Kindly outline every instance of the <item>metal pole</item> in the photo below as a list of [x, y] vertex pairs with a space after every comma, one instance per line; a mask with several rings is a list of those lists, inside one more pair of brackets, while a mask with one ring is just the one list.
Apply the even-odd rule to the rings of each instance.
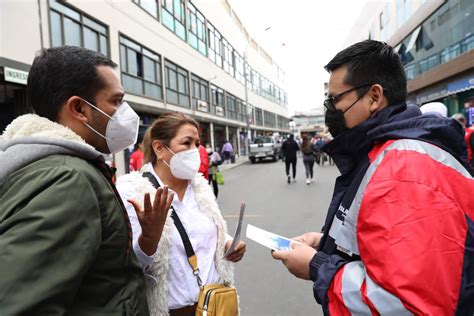
[[244, 53], [244, 79], [245, 85], [244, 83], [245, 89], [245, 100], [246, 108], [247, 116], [246, 114], [247, 135], [245, 145], [246, 149], [245, 150], [248, 155], [251, 137], [250, 123], [251, 115], [250, 106], [248, 100], [248, 92], [247, 71], [247, 50], [248, 44]]

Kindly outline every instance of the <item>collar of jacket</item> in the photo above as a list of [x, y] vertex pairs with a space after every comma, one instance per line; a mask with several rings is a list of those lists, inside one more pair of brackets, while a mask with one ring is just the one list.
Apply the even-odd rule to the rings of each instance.
[[373, 146], [373, 141], [371, 137], [368, 137], [368, 133], [379, 126], [396, 121], [416, 116], [421, 114], [420, 109], [412, 107], [408, 108], [406, 103], [388, 106], [379, 112], [374, 116], [370, 118], [353, 128], [339, 135], [321, 149], [331, 156], [342, 175], [346, 174], [352, 171], [364, 157], [366, 157]]

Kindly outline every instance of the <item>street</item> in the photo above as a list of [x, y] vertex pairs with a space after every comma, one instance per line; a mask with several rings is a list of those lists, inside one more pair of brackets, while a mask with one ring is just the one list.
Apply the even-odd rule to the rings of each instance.
[[235, 279], [240, 298], [241, 315], [245, 316], [276, 315], [323, 315], [321, 308], [313, 298], [312, 289], [312, 282], [298, 279], [289, 273], [280, 261], [276, 261], [271, 257], [270, 250], [252, 241], [245, 238], [245, 228], [248, 223], [283, 236], [292, 237], [310, 231], [319, 231], [323, 225], [327, 208], [332, 194], [334, 180], [339, 173], [336, 167], [326, 165], [322, 167], [315, 164], [315, 182], [309, 185], [305, 184], [304, 164], [299, 157], [297, 168], [297, 182], [289, 184], [286, 181], [285, 169], [283, 161], [248, 164], [224, 171], [225, 184], [220, 186], [219, 203], [222, 212], [228, 224], [229, 232], [233, 236], [237, 224], [240, 201], [246, 202], [246, 214], [243, 225], [241, 238], [247, 242], [247, 251], [243, 260], [236, 264], [236, 272]]

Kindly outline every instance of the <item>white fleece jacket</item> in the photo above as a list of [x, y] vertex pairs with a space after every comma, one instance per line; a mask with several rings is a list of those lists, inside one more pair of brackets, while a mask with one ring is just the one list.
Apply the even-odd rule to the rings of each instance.
[[[171, 230], [174, 224], [169, 212], [157, 250], [152, 265], [147, 269], [146, 274], [153, 276], [153, 278], [147, 277], [146, 284], [147, 298], [151, 315], [158, 315], [163, 316], [168, 315], [168, 293], [167, 274], [170, 266], [169, 257], [169, 253]], [[218, 243], [214, 257], [216, 268], [219, 274], [220, 281], [226, 285], [233, 286], [234, 278], [234, 271], [233, 264], [227, 260], [223, 259], [227, 229], [226, 223], [222, 216], [211, 188], [208, 183], [202, 175], [198, 174], [191, 182], [197, 204], [200, 210], [207, 215], [217, 227], [218, 235]], [[127, 185], [133, 184], [138, 194], [142, 196], [146, 193], [150, 193], [150, 197], [153, 202], [155, 189], [148, 179], [144, 178], [139, 172], [133, 172], [132, 173], [119, 177], [117, 181], [118, 187], [122, 184]], [[145, 173], [147, 165], [141, 171]], [[159, 282], [157, 284], [153, 279], [154, 277]]]

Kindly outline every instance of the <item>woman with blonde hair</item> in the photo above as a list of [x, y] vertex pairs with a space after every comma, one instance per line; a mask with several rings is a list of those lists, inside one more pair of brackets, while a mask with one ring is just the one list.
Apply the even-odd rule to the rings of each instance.
[[[241, 260], [246, 249], [244, 241], [239, 241], [237, 248], [227, 259], [223, 259], [224, 254], [232, 242], [232, 238], [227, 233], [227, 227], [217, 204], [211, 188], [202, 175], [197, 173], [200, 163], [199, 148], [199, 124], [187, 115], [175, 112], [169, 112], [161, 115], [148, 129], [144, 141], [144, 164], [140, 174], [136, 172], [120, 177], [117, 182], [117, 187], [127, 208], [132, 225], [134, 243], [133, 247], [147, 276], [147, 297], [151, 315], [194, 315], [199, 292], [199, 286], [188, 261], [182, 239], [171, 217], [171, 212], [176, 212], [186, 231], [198, 260], [199, 274], [203, 284], [219, 283], [233, 286], [233, 263]], [[149, 227], [149, 221], [140, 218], [144, 214], [151, 214], [163, 218], [164, 226], [156, 223], [154, 228]], [[167, 215], [164, 206], [169, 198], [172, 210]]]

